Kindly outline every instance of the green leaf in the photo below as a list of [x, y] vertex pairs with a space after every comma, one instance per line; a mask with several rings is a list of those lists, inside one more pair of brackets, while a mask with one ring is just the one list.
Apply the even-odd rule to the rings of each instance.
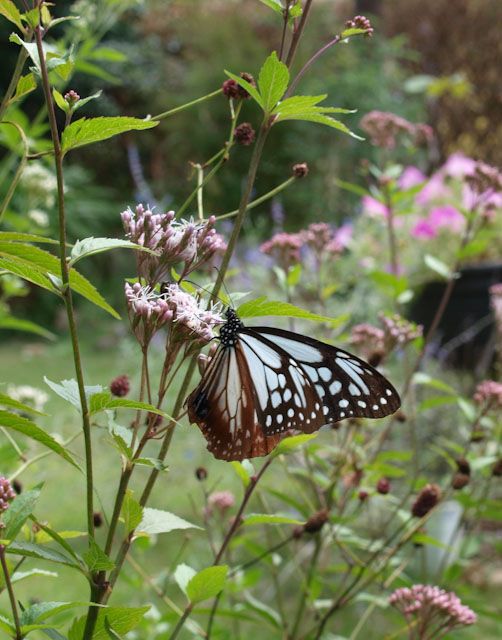
[[15, 95], [10, 99], [9, 104], [11, 104], [19, 100], [31, 92], [36, 88], [37, 84], [33, 73], [29, 73], [25, 75], [20, 77], [16, 87]]
[[5, 270], [49, 291], [56, 294], [56, 291], [48, 276], [42, 272], [39, 268], [32, 265], [27, 261], [14, 257], [5, 258], [0, 255], [0, 270]]
[[244, 525], [261, 524], [288, 524], [301, 525], [305, 523], [297, 519], [287, 516], [283, 516], [276, 514], [250, 514], [244, 517]]
[[181, 563], [176, 568], [174, 572], [174, 578], [176, 582], [185, 595], [187, 594], [187, 586], [191, 579], [195, 576], [197, 572], [193, 568], [188, 565]]
[[344, 323], [348, 317], [347, 315], [340, 316], [333, 318], [316, 314], [286, 302], [278, 301], [270, 301], [265, 296], [243, 303], [237, 310], [238, 315], [242, 318], [269, 316], [299, 318], [320, 322], [325, 322], [334, 328]]
[[58, 107], [65, 113], [69, 113], [70, 109], [69, 103], [67, 102], [63, 96], [57, 89], [53, 88], [52, 92], [54, 100]]
[[133, 459], [135, 465], [145, 466], [156, 469], [163, 472], [168, 470], [169, 466], [161, 460], [157, 458], [142, 457]]
[[42, 602], [31, 605], [23, 611], [20, 616], [20, 622], [22, 626], [34, 624], [38, 622], [42, 622], [55, 615], [63, 611], [79, 607], [87, 607], [92, 603], [86, 602], [75, 601], [71, 602]]
[[154, 252], [147, 248], [127, 240], [107, 238], [98, 238], [90, 237], [76, 242], [72, 249], [69, 264], [73, 266], [76, 262], [85, 257], [108, 251], [115, 248], [129, 248], [148, 252], [154, 255]]
[[100, 90], [95, 93], [91, 95], [84, 98], [79, 99], [73, 106], [73, 110], [74, 112], [84, 106], [89, 102], [93, 100], [97, 99], [102, 95], [102, 91]]
[[300, 113], [292, 115], [278, 116], [275, 122], [278, 122], [288, 120], [307, 121], [324, 125], [340, 131], [360, 141], [364, 140], [364, 138], [354, 133], [343, 123], [322, 113], [311, 111], [313, 112], [308, 111], [301, 114]]
[[8, 510], [3, 514], [3, 523], [5, 528], [1, 530], [0, 535], [4, 540], [14, 540], [21, 529], [23, 525], [31, 514], [40, 495], [40, 488], [24, 492], [17, 496], [9, 506]]
[[59, 573], [36, 568], [34, 568], [24, 572], [20, 571], [14, 572], [11, 576], [11, 582], [14, 583], [19, 582], [33, 576], [54, 577], [58, 577]]
[[127, 535], [136, 529], [142, 520], [143, 514], [143, 508], [133, 496], [133, 492], [127, 489], [121, 511], [121, 517], [124, 522], [126, 533]]
[[115, 564], [105, 553], [96, 542], [93, 538], [89, 538], [90, 546], [83, 555], [83, 558], [90, 572], [99, 571], [107, 571], [115, 568]]
[[263, 108], [263, 101], [258, 91], [254, 86], [244, 79], [226, 70], [225, 69], [225, 74], [232, 79], [249, 93], [252, 98], [257, 102], [259, 106]]
[[327, 98], [329, 94], [323, 94], [315, 96], [303, 96], [299, 95], [290, 97], [278, 103], [271, 113], [277, 115], [294, 114], [300, 112], [304, 112], [305, 110], [315, 106]]
[[254, 611], [260, 615], [260, 617], [269, 623], [274, 627], [275, 627], [281, 630], [283, 626], [279, 614], [273, 609], [252, 596], [249, 592], [245, 593], [246, 602], [246, 606], [250, 607]]
[[162, 416], [168, 419], [172, 418], [163, 411], [148, 403], [131, 400], [124, 398], [116, 398], [106, 391], [101, 391], [90, 396], [89, 401], [89, 411], [91, 415], [106, 410], [121, 408], [137, 410], [142, 410]]
[[0, 0], [0, 15], [2, 15], [8, 20], [12, 23], [16, 25], [22, 32], [23, 26], [21, 19], [21, 15], [15, 4], [12, 0]]
[[40, 545], [28, 542], [13, 542], [6, 548], [6, 552], [10, 554], [25, 556], [57, 563], [81, 570], [80, 565], [72, 558], [56, 550]]
[[[105, 620], [115, 633], [124, 635], [136, 627], [150, 608], [150, 606], [144, 607], [105, 607], [101, 608], [98, 614], [95, 630], [91, 640], [109, 640], [110, 636], [105, 627]], [[82, 616], [73, 622], [68, 634], [68, 640], [83, 640], [83, 636], [86, 623], [87, 616]]]
[[304, 444], [317, 437], [317, 433], [312, 434], [302, 434], [289, 437], [283, 439], [272, 452], [271, 456], [275, 457], [282, 454], [288, 454], [294, 452], [298, 448]]
[[432, 270], [443, 278], [447, 280], [451, 279], [454, 276], [449, 266], [437, 258], [427, 253], [424, 257], [424, 263]]
[[29, 242], [42, 243], [59, 244], [58, 241], [47, 237], [34, 234], [25, 233], [0, 231], [0, 241], [15, 242]]
[[174, 530], [186, 529], [190, 528], [201, 529], [201, 528], [169, 512], [152, 508], [143, 508], [143, 516], [141, 521], [137, 528], [137, 533], [150, 535], [170, 532]]
[[228, 571], [228, 565], [217, 565], [203, 569], [191, 578], [187, 585], [186, 590], [187, 595], [190, 601], [195, 604], [216, 596], [223, 589]]
[[281, 0], [260, 0], [260, 3], [261, 2], [276, 12], [280, 14], [282, 14], [283, 9], [282, 6]]
[[[9, 41], [23, 47], [28, 54], [38, 72], [40, 73], [40, 62], [38, 54], [37, 45], [32, 42], [25, 42], [17, 33], [12, 33], [9, 37]], [[45, 42], [44, 44], [44, 51], [47, 51], [50, 47], [49, 48]]]
[[[62, 380], [61, 383], [55, 383], [44, 376], [44, 381], [55, 393], [75, 407], [79, 411], [81, 411], [81, 405], [78, 385], [75, 379], [66, 380]], [[103, 388], [99, 385], [89, 386], [85, 385], [85, 394], [88, 400], [92, 396], [101, 392]]]
[[413, 377], [413, 384], [418, 385], [422, 385], [427, 386], [452, 395], [457, 395], [456, 390], [451, 386], [441, 380], [434, 378], [427, 374], [422, 372], [416, 372]]
[[52, 540], [54, 541], [80, 563], [81, 559], [65, 538], [73, 538], [85, 536], [88, 534], [87, 533], [76, 531], [68, 531], [56, 532], [47, 525], [40, 522], [32, 516], [31, 518], [40, 530], [36, 533], [35, 540], [37, 544], [43, 544]]
[[284, 94], [288, 86], [289, 80], [289, 72], [287, 66], [279, 60], [274, 50], [266, 60], [260, 70], [258, 80], [258, 85], [263, 104], [263, 108], [265, 112], [271, 112], [274, 107]]
[[344, 39], [356, 35], [363, 35], [367, 33], [367, 30], [365, 29], [355, 27], [353, 28], [349, 28], [344, 30], [341, 34], [341, 38]]
[[286, 279], [289, 286], [293, 287], [297, 285], [300, 280], [302, 273], [302, 265], [299, 263], [289, 268]]
[[10, 637], [15, 637], [16, 630], [15, 628], [14, 621], [2, 615], [0, 615], [0, 629], [2, 629]]
[[[251, 463], [246, 460], [242, 462], [234, 461], [230, 463], [237, 475], [241, 480], [244, 487], [248, 486], [250, 482], [250, 476], [254, 474], [254, 470]], [[248, 465], [251, 467], [251, 473], [250, 471]]]
[[341, 180], [335, 179], [334, 181], [335, 185], [342, 189], [355, 194], [361, 197], [368, 195], [368, 191], [365, 188], [355, 184]]
[[158, 125], [158, 122], [139, 119], [131, 117], [119, 116], [113, 117], [81, 118], [75, 121], [65, 128], [62, 137], [62, 146], [63, 152], [86, 145], [106, 140], [117, 135], [133, 130], [142, 130], [152, 128]]
[[121, 636], [113, 630], [109, 621], [108, 617], [105, 616], [104, 621], [104, 627], [109, 637], [113, 640], [122, 640]]
[[55, 335], [49, 331], [33, 322], [10, 315], [6, 316], [0, 316], [0, 329], [23, 331], [35, 334], [50, 340], [55, 340]]
[[50, 449], [78, 469], [79, 467], [67, 450], [61, 445], [51, 436], [31, 421], [19, 415], [2, 410], [0, 410], [0, 426], [4, 427], [23, 434]]
[[408, 289], [408, 281], [406, 277], [393, 274], [378, 270], [370, 273], [371, 278], [380, 288], [384, 292], [397, 297], [403, 293]]
[[27, 413], [33, 413], [37, 415], [43, 416], [48, 414], [41, 412], [26, 404], [20, 402], [3, 393], [0, 393], [0, 406], [7, 406], [18, 410]]

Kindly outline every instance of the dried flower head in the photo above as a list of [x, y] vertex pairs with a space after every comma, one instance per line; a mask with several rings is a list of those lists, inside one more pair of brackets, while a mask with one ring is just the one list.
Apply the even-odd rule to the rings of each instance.
[[309, 169], [308, 164], [305, 162], [301, 163], [298, 163], [294, 164], [292, 168], [293, 176], [296, 178], [302, 178], [308, 175]]
[[358, 347], [364, 358], [374, 364], [377, 354], [379, 362], [385, 354], [385, 335], [383, 330], [368, 323], [363, 323], [354, 326], [351, 332], [350, 343]]
[[333, 237], [333, 233], [329, 224], [322, 222], [310, 224], [307, 229], [303, 232], [305, 243], [310, 248], [319, 256], [324, 252], [326, 248], [330, 243]]
[[[245, 72], [241, 72], [240, 77], [251, 85], [251, 86], [256, 87], [256, 83], [254, 77], [249, 73]], [[242, 86], [238, 85], [238, 96], [243, 99], [246, 99], [250, 97], [249, 92]]]
[[460, 490], [469, 484], [470, 480], [470, 475], [458, 472], [453, 476], [451, 485], [454, 490]]
[[385, 477], [383, 477], [378, 480], [376, 488], [378, 493], [385, 495], [389, 493], [391, 489], [391, 485], [389, 480]]
[[129, 393], [130, 389], [130, 383], [128, 375], [120, 375], [112, 380], [109, 387], [112, 395], [119, 397], [124, 397]]
[[234, 506], [235, 500], [233, 493], [229, 491], [219, 491], [211, 493], [208, 499], [208, 506], [211, 511], [215, 508], [222, 514], [230, 508]]
[[251, 124], [247, 122], [244, 122], [237, 126], [234, 131], [234, 138], [236, 142], [244, 146], [249, 146], [254, 142], [255, 138], [255, 131]]
[[477, 619], [476, 614], [468, 607], [462, 604], [456, 593], [446, 591], [436, 586], [418, 584], [408, 588], [400, 588], [393, 592], [389, 599], [389, 603], [398, 609], [405, 617], [408, 623], [421, 630], [422, 637], [433, 638], [437, 640], [445, 635], [455, 628], [474, 624]]
[[356, 15], [355, 17], [347, 21], [346, 21], [345, 25], [347, 29], [355, 28], [365, 30], [365, 36], [370, 37], [374, 34], [374, 30], [369, 19], [362, 15]]
[[93, 515], [93, 522], [95, 527], [98, 528], [102, 526], [103, 524], [103, 516], [101, 512], [94, 512]]
[[386, 149], [395, 149], [399, 138], [403, 135], [414, 141], [422, 140], [425, 134], [425, 125], [421, 124], [414, 124], [395, 114], [391, 113], [374, 110], [366, 114], [362, 119], [359, 126], [365, 131], [370, 138], [373, 145]]
[[462, 457], [455, 460], [458, 472], [469, 476], [471, 472], [471, 469], [470, 464], [467, 459], [466, 459]]
[[412, 506], [411, 512], [414, 517], [422, 518], [437, 505], [441, 498], [441, 490], [439, 486], [435, 484], [429, 484], [423, 487]]
[[239, 87], [238, 83], [232, 79], [228, 79], [222, 83], [222, 91], [225, 96], [230, 99], [235, 99], [239, 97], [239, 90], [238, 92]]
[[260, 246], [260, 251], [265, 254], [273, 257], [281, 268], [287, 271], [289, 267], [300, 262], [301, 254], [301, 249], [304, 242], [303, 237], [300, 233], [293, 234], [282, 232], [276, 234], [269, 240], [264, 243]]
[[154, 254], [141, 251], [136, 252], [138, 275], [144, 278], [151, 287], [169, 277], [172, 265], [183, 262], [182, 278], [211, 259], [216, 253], [221, 252], [222, 238], [214, 230], [215, 217], [211, 216], [207, 221], [197, 223], [192, 220], [174, 221], [175, 215], [173, 211], [162, 214], [158, 214], [140, 204], [134, 210], [128, 209], [121, 214], [123, 224], [127, 238], [136, 243], [154, 252]]
[[502, 383], [499, 383], [493, 380], [486, 380], [477, 385], [474, 397], [474, 401], [479, 404], [491, 409], [502, 407]]
[[313, 534], [319, 532], [328, 520], [329, 518], [329, 513], [327, 509], [323, 509], [310, 516], [306, 522], [303, 526], [303, 528], [306, 533]]
[[16, 493], [12, 487], [8, 479], [4, 476], [0, 476], [0, 514], [8, 509], [10, 502], [16, 497]]

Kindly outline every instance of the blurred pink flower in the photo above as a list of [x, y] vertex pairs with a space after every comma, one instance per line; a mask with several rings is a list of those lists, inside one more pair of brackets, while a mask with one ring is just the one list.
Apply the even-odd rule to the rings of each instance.
[[457, 178], [461, 178], [466, 175], [471, 175], [474, 171], [477, 162], [461, 153], [453, 153], [445, 162], [440, 171], [450, 177]]
[[461, 232], [465, 225], [465, 220], [461, 213], [454, 207], [450, 205], [434, 207], [429, 213], [427, 220], [434, 229], [445, 228], [455, 232]]
[[344, 249], [349, 246], [352, 239], [353, 233], [353, 227], [351, 224], [345, 223], [334, 232], [334, 240], [338, 242]]
[[405, 168], [398, 181], [398, 184], [401, 189], [406, 190], [422, 183], [426, 181], [427, 179], [426, 175], [419, 169], [415, 166], [410, 166]]
[[440, 172], [436, 172], [429, 180], [417, 195], [415, 200], [418, 205], [425, 205], [429, 203], [433, 200], [447, 196], [451, 193], [449, 189], [444, 183], [443, 176]]
[[371, 217], [388, 217], [388, 208], [382, 203], [375, 199], [370, 196], [363, 196], [362, 201], [362, 207], [363, 213]]
[[223, 514], [226, 510], [234, 506], [235, 500], [233, 493], [229, 491], [219, 491], [211, 493], [208, 499], [208, 505], [210, 512], [214, 507]]
[[436, 237], [437, 233], [437, 229], [431, 223], [428, 219], [425, 218], [418, 221], [412, 229], [411, 231], [411, 235], [416, 238], [421, 238], [430, 239]]

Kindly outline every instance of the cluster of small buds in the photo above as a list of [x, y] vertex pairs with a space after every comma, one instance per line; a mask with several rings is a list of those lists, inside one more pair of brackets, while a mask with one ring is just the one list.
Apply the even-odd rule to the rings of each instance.
[[[225, 96], [230, 99], [246, 99], [250, 97], [249, 92], [243, 87], [239, 85], [234, 79], [229, 79], [222, 83], [222, 91]], [[254, 87], [256, 87], [256, 83], [253, 76], [246, 72], [241, 72], [240, 77]]]
[[315, 254], [319, 256], [324, 252], [332, 240], [333, 234], [331, 227], [326, 222], [311, 223], [306, 230], [302, 232], [304, 237], [305, 244], [314, 251]]
[[125, 282], [125, 294], [131, 326], [139, 342], [143, 345], [148, 344], [153, 335], [161, 328], [173, 319], [173, 313], [166, 302], [165, 295], [158, 293], [149, 286], [143, 286], [139, 283], [130, 284]]
[[411, 508], [411, 512], [414, 517], [421, 518], [428, 514], [440, 501], [442, 493], [440, 487], [435, 484], [428, 484], [422, 488]]
[[383, 477], [378, 480], [376, 487], [377, 491], [377, 492], [383, 495], [385, 495], [389, 493], [391, 489], [391, 484], [387, 477]]
[[158, 214], [140, 204], [133, 211], [129, 208], [121, 214], [126, 237], [132, 241], [154, 252], [154, 254], [146, 252], [137, 252], [138, 268], [138, 274], [145, 279], [149, 285], [153, 286], [169, 276], [171, 267], [178, 262], [184, 262], [183, 276], [212, 259], [214, 255], [223, 251], [226, 246], [222, 238], [214, 229], [215, 217], [211, 216], [206, 222], [196, 223], [192, 220], [175, 221], [175, 214], [172, 210], [162, 214]]
[[66, 93], [65, 92], [64, 98], [70, 107], [73, 107], [80, 99], [80, 95], [76, 92], [73, 90], [71, 90]]
[[378, 316], [383, 327], [386, 351], [389, 352], [397, 346], [401, 347], [405, 346], [416, 339], [422, 337], [423, 333], [423, 327], [410, 322], [405, 319], [398, 314], [387, 316], [382, 313]]
[[474, 395], [474, 400], [476, 403], [493, 409], [502, 407], [502, 384], [493, 380], [486, 380], [477, 385]]
[[502, 174], [497, 168], [482, 162], [477, 162], [474, 166], [474, 171], [469, 175], [465, 175], [465, 180], [472, 190], [479, 195], [487, 193], [498, 193], [502, 191]]
[[415, 144], [422, 144], [431, 140], [432, 136], [432, 129], [423, 123], [414, 124], [401, 117], [389, 112], [384, 112], [375, 110], [366, 114], [360, 121], [360, 126], [367, 134], [370, 138], [373, 145], [386, 149], [395, 149], [399, 136], [404, 135], [413, 140]]
[[113, 379], [110, 384], [109, 387], [111, 394], [117, 397], [125, 397], [129, 393], [130, 389], [130, 383], [128, 375], [120, 375]]
[[292, 233], [281, 232], [276, 234], [269, 240], [264, 243], [260, 246], [260, 251], [265, 254], [273, 257], [281, 268], [287, 271], [289, 267], [300, 262], [301, 254], [301, 249], [303, 245], [303, 236], [299, 233]]
[[211, 515], [214, 508], [222, 515], [229, 509], [235, 505], [235, 498], [232, 492], [228, 491], [218, 491], [210, 494], [208, 498], [208, 508], [207, 506], [208, 514], [206, 515]]
[[369, 19], [362, 15], [356, 15], [355, 17], [345, 22], [346, 29], [353, 29], [353, 28], [365, 30], [365, 36], [370, 37], [374, 34], [374, 30]]
[[9, 481], [6, 477], [0, 476], [0, 513], [1, 513], [8, 509], [10, 501], [12, 501], [16, 497], [16, 493], [12, 487]]
[[307, 176], [309, 172], [309, 168], [307, 162], [302, 162], [304, 163], [298, 163], [294, 164], [292, 168], [292, 172], [294, 177], [299, 179]]
[[221, 314], [221, 303], [211, 304], [208, 309], [204, 303], [188, 293], [183, 291], [177, 284], [170, 284], [163, 288], [163, 296], [174, 323], [176, 323], [176, 327], [180, 329], [184, 340], [189, 339], [206, 343], [212, 340], [215, 337], [213, 331], [214, 327], [225, 322], [224, 318]]
[[389, 598], [389, 602], [404, 615], [409, 623], [420, 629], [423, 633], [422, 637], [433, 638], [437, 640], [445, 635], [455, 628], [474, 624], [477, 619], [476, 614], [468, 607], [462, 604], [456, 593], [446, 591], [436, 586], [418, 584], [408, 588], [400, 588], [393, 592]]
[[244, 122], [237, 126], [234, 131], [234, 140], [238, 143], [244, 146], [249, 146], [254, 142], [255, 138], [255, 130], [249, 122]]
[[351, 332], [350, 343], [358, 347], [364, 358], [371, 364], [375, 366], [380, 363], [385, 354], [385, 335], [383, 330], [368, 323], [363, 323], [354, 326]]

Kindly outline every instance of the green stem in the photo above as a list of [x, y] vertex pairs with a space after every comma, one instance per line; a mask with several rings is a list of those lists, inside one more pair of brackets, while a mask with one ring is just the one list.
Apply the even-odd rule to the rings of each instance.
[[[24, 47], [21, 47], [17, 60], [15, 68], [8, 87], [0, 105], [0, 121], [1, 121], [12, 97], [15, 91], [25, 63], [28, 57], [28, 53]], [[31, 41], [31, 34], [27, 41]]]
[[293, 35], [286, 60], [286, 65], [290, 68], [292, 66], [302, 34], [306, 24], [313, 0], [306, 0], [298, 26], [295, 31]]
[[[11, 482], [25, 471], [28, 467], [46, 457], [53, 454], [52, 450], [48, 450], [36, 455], [29, 459], [24, 462], [9, 478], [9, 482]], [[74, 440], [81, 435], [81, 432], [77, 432], [68, 439], [61, 444], [65, 448]]]
[[151, 120], [155, 121], [159, 121], [184, 110], [203, 102], [216, 96], [222, 94], [221, 88], [220, 88], [206, 95], [189, 102], [152, 117]]
[[8, 592], [16, 633], [15, 640], [22, 640], [23, 636], [21, 629], [17, 606], [16, 600], [11, 581], [5, 555], [5, 546], [0, 544], [0, 561], [3, 571], [5, 584]]
[[20, 135], [23, 146], [23, 154], [16, 171], [10, 182], [7, 192], [3, 201], [0, 206], [0, 222], [8, 207], [27, 163], [29, 148], [28, 141], [22, 128], [17, 123], [8, 121], [0, 122], [0, 124], [9, 125], [15, 128]]
[[309, 569], [304, 590], [300, 593], [297, 607], [297, 611], [291, 632], [288, 637], [292, 640], [296, 638], [302, 621], [303, 615], [309, 594], [312, 582], [316, 569], [319, 556], [322, 546], [321, 539], [318, 534], [315, 541], [315, 547], [314, 552], [312, 555]]
[[[246, 210], [249, 210], [257, 206], [273, 197], [282, 191], [286, 188], [293, 182], [297, 179], [293, 176], [292, 176], [277, 186], [273, 189], [252, 201], [248, 204]], [[236, 216], [239, 212], [239, 208], [232, 211], [216, 217], [218, 221]]]
[[179, 620], [171, 635], [169, 636], [169, 640], [175, 640], [179, 633], [183, 627], [193, 608], [193, 604], [191, 602], [185, 609], [182, 616]]

